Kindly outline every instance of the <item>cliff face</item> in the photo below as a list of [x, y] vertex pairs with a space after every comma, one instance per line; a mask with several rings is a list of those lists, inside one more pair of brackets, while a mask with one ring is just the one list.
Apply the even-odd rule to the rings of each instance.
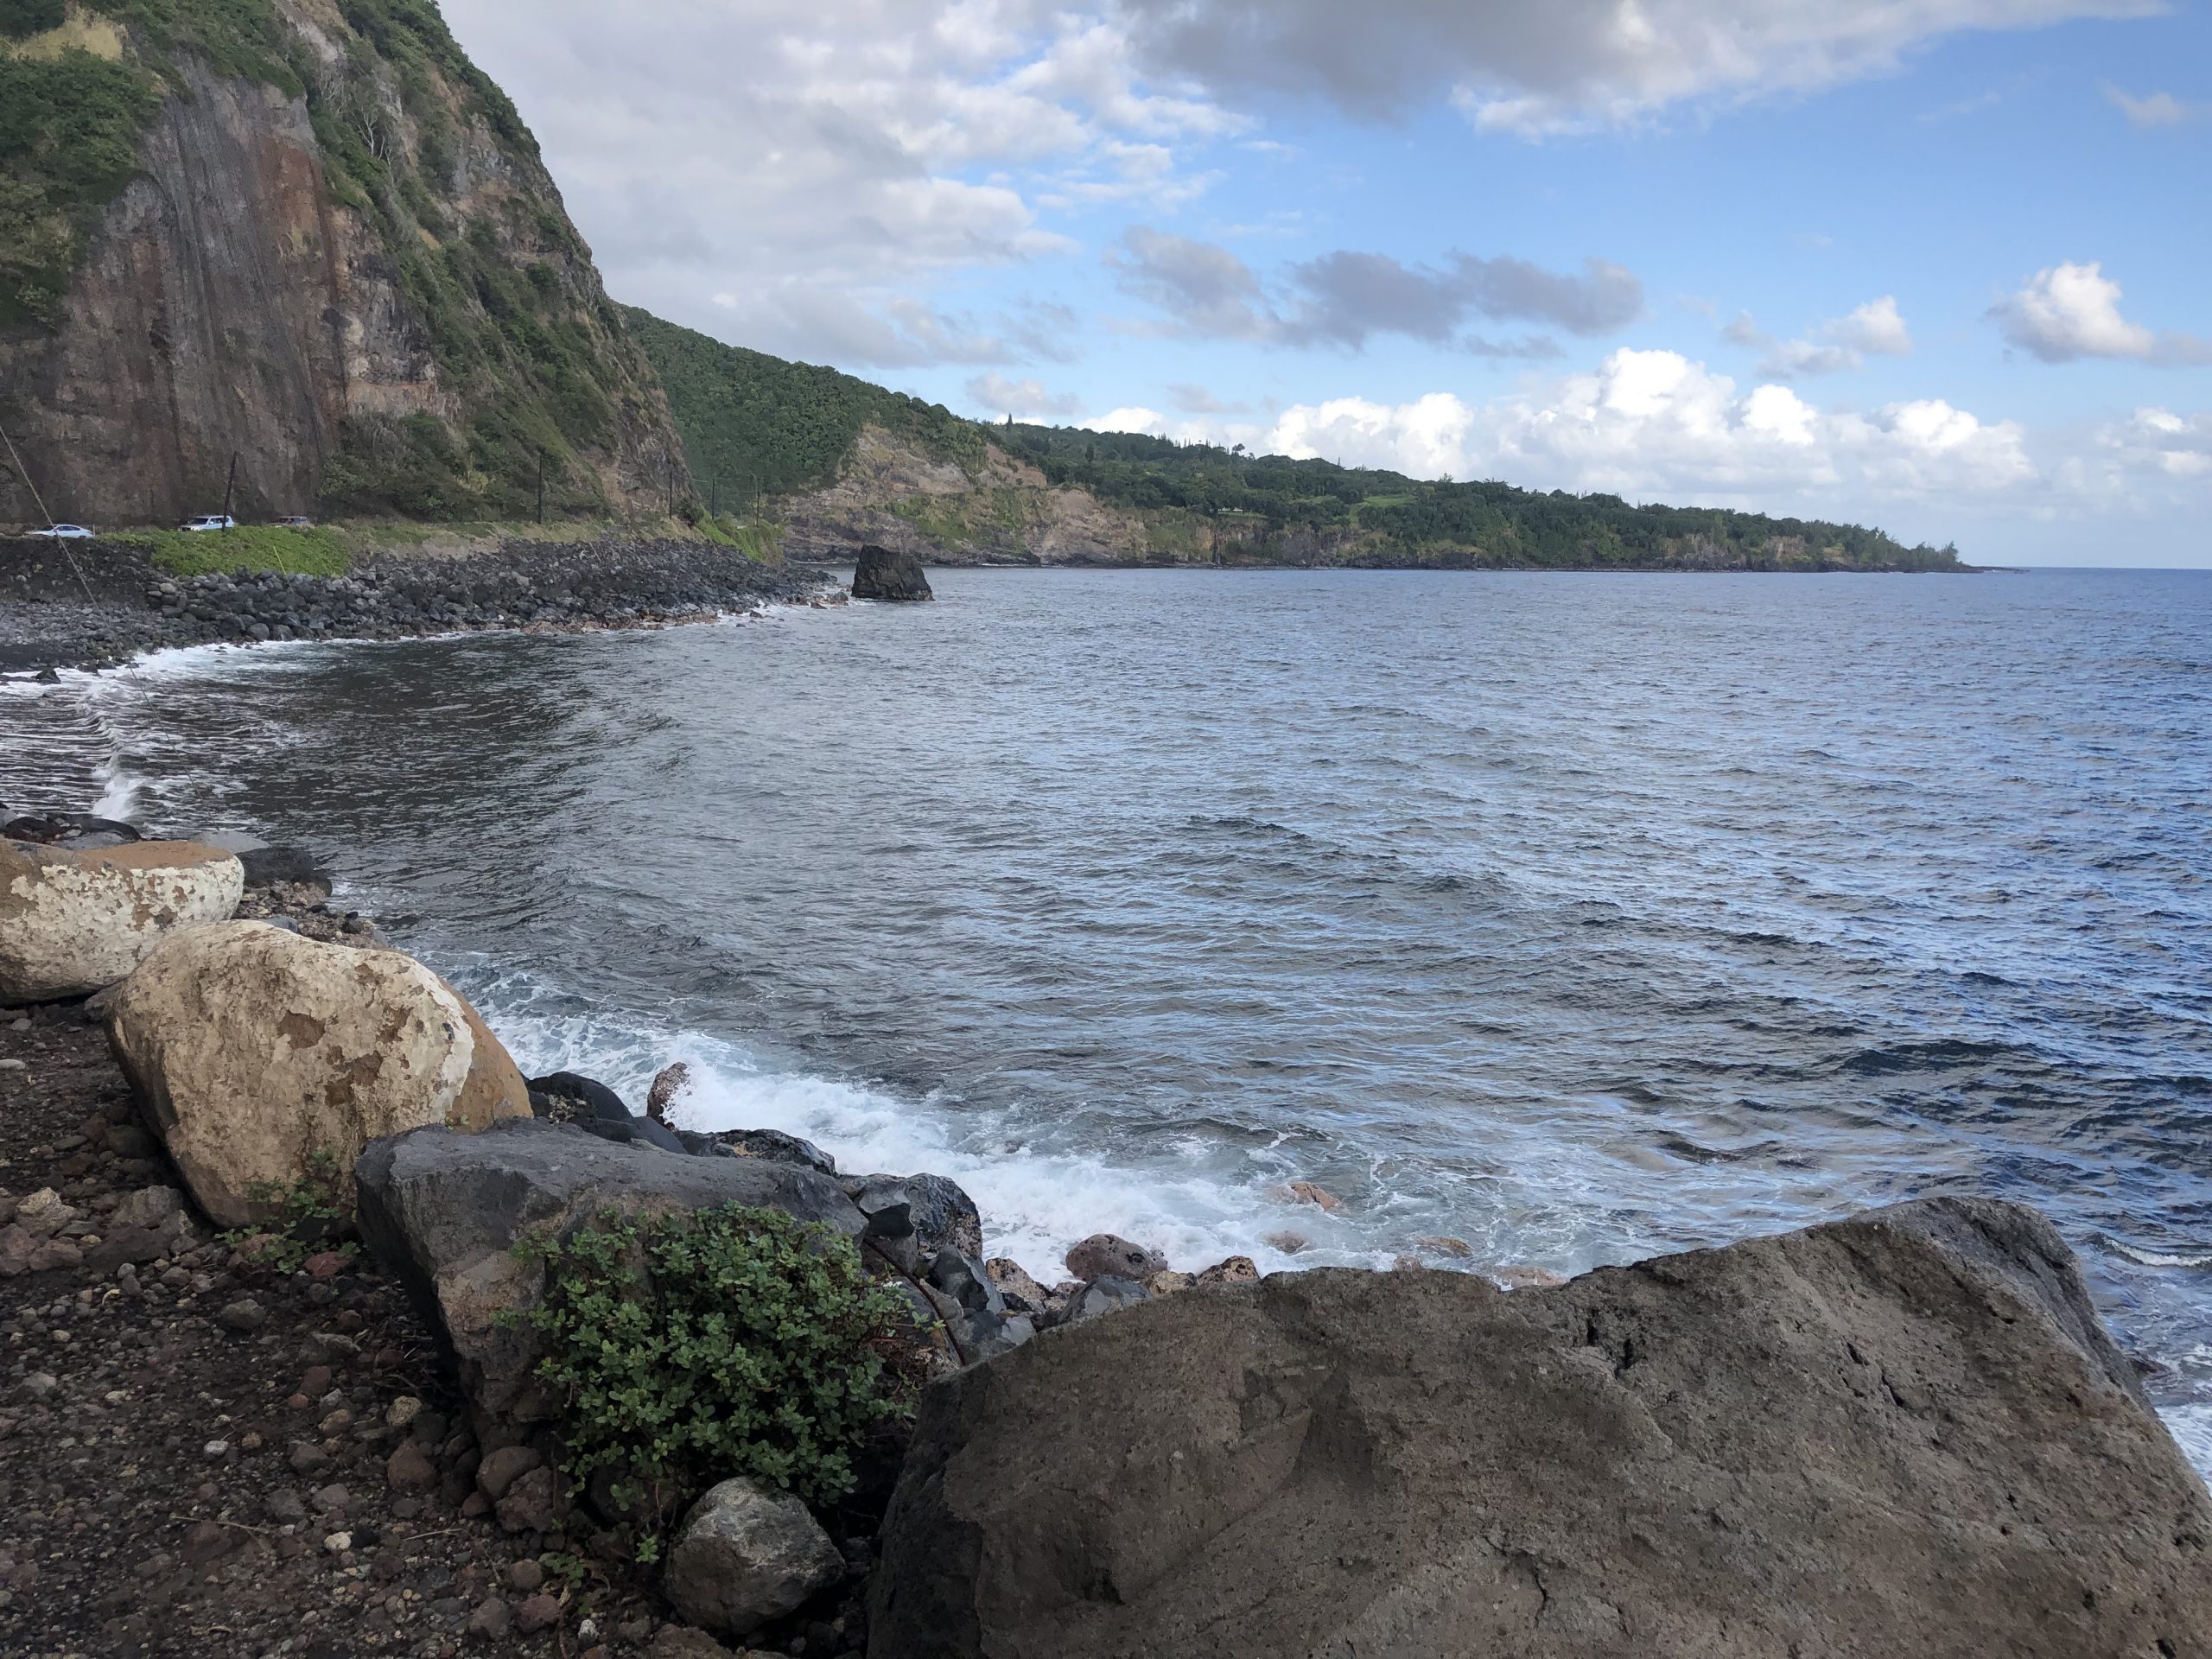
[[1052, 487], [1041, 472], [988, 445], [975, 473], [872, 424], [863, 428], [836, 482], [823, 489], [785, 498], [773, 505], [782, 522], [785, 554], [798, 558], [847, 558], [860, 543], [874, 543], [937, 563], [1129, 563], [1145, 560], [1149, 545], [1145, 521], [1103, 505], [1084, 491]]
[[[509, 517], [534, 510], [541, 463], [550, 510], [570, 513], [644, 511], [689, 490], [678, 444], [655, 378], [627, 334], [512, 107], [462, 57], [431, 9], [385, 0], [268, 0], [250, 57], [221, 36], [149, 39], [137, 22], [72, 10], [67, 40], [46, 54], [49, 73], [118, 65], [145, 79], [149, 92], [129, 182], [81, 219], [75, 258], [58, 301], [0, 324], [0, 415], [54, 516], [105, 524], [156, 522], [219, 509], [234, 454], [240, 516], [340, 511], [437, 517]], [[38, 516], [10, 467], [0, 479], [0, 520]], [[41, 166], [36, 154], [9, 157], [19, 179]]]

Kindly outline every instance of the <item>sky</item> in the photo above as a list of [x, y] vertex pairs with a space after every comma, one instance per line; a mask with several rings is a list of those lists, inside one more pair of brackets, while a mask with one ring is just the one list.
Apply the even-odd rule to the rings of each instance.
[[846, 370], [971, 415], [1123, 429], [1443, 476], [1864, 522], [1990, 563], [2212, 566], [2212, 0], [444, 0], [454, 33], [521, 107], [614, 296], [729, 342]]

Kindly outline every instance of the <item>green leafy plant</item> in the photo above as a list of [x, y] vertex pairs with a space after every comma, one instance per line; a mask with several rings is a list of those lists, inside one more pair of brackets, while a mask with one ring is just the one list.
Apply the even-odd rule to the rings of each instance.
[[259, 1260], [283, 1274], [298, 1271], [310, 1255], [334, 1248], [350, 1257], [358, 1248], [351, 1242], [336, 1242], [335, 1236], [350, 1224], [353, 1208], [349, 1182], [335, 1155], [325, 1150], [309, 1153], [302, 1178], [289, 1182], [263, 1181], [249, 1184], [246, 1197], [269, 1217], [260, 1226], [229, 1230], [222, 1237], [234, 1247], [263, 1240]]
[[849, 1240], [777, 1211], [731, 1206], [641, 1220], [609, 1209], [569, 1238], [537, 1237], [518, 1248], [545, 1264], [545, 1294], [525, 1318], [549, 1342], [537, 1374], [562, 1408], [568, 1475], [581, 1486], [609, 1471], [616, 1504], [644, 1520], [639, 1559], [656, 1559], [656, 1526], [715, 1482], [741, 1474], [824, 1506], [853, 1489], [855, 1454], [878, 1425], [907, 1409], [906, 1381], [893, 1363], [895, 1326], [910, 1311], [899, 1294], [871, 1280]]

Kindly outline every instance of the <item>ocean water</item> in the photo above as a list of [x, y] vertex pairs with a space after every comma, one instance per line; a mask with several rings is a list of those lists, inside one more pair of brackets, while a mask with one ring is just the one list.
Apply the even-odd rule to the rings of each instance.
[[[1427, 1236], [1465, 1240], [1472, 1267], [1580, 1270], [1941, 1192], [2000, 1194], [2040, 1205], [2081, 1252], [2095, 1297], [2202, 1467], [2212, 1467], [2212, 574], [2052, 572], [1962, 578], [991, 571], [939, 573], [937, 605], [787, 612], [671, 632], [174, 652], [127, 673], [0, 691], [0, 800], [127, 810], [167, 829], [239, 829], [316, 849], [345, 872], [344, 895], [463, 986], [529, 1069], [582, 1068], [632, 1095], [671, 1058], [692, 1065], [694, 1122], [801, 1132], [855, 1168], [950, 1173], [982, 1203], [990, 1245], [1050, 1280], [1072, 1240], [1106, 1229], [1158, 1244], [1184, 1268], [1245, 1252], [1266, 1268], [1389, 1261]], [[1315, 1180], [1344, 1201], [1332, 1214], [1278, 1196], [1286, 1180]]]

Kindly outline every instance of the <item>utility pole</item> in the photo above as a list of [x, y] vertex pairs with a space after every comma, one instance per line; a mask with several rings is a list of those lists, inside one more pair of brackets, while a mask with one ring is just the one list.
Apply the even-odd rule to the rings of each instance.
[[231, 527], [235, 485], [238, 460], [238, 454], [235, 451], [231, 459], [223, 505], [224, 528], [227, 530]]

